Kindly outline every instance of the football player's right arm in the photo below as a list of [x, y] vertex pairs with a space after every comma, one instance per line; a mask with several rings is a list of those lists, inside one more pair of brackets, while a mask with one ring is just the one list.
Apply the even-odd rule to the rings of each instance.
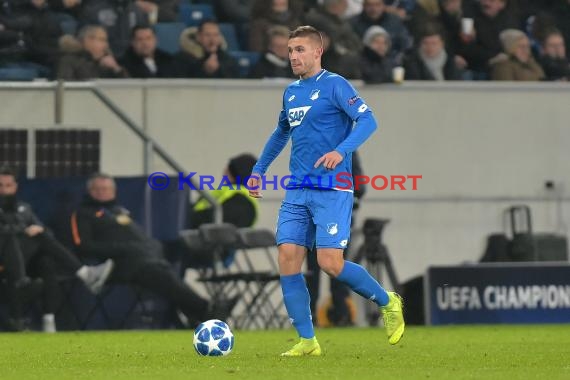
[[250, 196], [257, 198], [261, 198], [261, 178], [266, 172], [270, 165], [283, 149], [286, 145], [289, 139], [290, 133], [290, 129], [286, 113], [282, 110], [279, 117], [278, 125], [266, 143], [261, 155], [256, 164], [252, 170], [252, 175], [247, 184]]
[[265, 174], [270, 165], [281, 152], [288, 142], [290, 134], [290, 128], [288, 122], [287, 115], [283, 109], [280, 114], [278, 124], [266, 143], [261, 155], [253, 169], [252, 173], [263, 175]]

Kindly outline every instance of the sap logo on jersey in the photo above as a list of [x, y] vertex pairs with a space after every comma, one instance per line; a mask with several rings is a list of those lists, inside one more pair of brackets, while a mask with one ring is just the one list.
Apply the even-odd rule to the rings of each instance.
[[301, 124], [302, 121], [308, 112], [310, 110], [311, 106], [306, 106], [302, 107], [292, 108], [289, 110], [288, 117], [289, 123], [291, 127], [295, 127]]

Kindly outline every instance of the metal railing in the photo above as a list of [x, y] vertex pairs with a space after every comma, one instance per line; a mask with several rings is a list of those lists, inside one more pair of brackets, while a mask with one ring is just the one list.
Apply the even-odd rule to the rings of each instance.
[[[154, 139], [146, 133], [144, 129], [131, 118], [98, 87], [96, 83], [92, 82], [65, 82], [60, 80], [56, 82], [3, 82], [1, 88], [3, 90], [7, 90], [54, 91], [54, 121], [56, 125], [63, 124], [64, 106], [64, 97], [65, 91], [74, 90], [89, 91], [126, 126], [144, 143], [143, 156], [142, 158], [146, 174], [150, 167], [150, 161], [152, 153], [156, 154], [172, 169], [178, 173], [184, 172], [184, 168]], [[208, 192], [203, 190], [193, 178], [190, 178], [191, 183], [198, 193], [210, 203], [214, 210], [214, 222], [219, 224], [222, 220], [221, 208], [218, 203]]]

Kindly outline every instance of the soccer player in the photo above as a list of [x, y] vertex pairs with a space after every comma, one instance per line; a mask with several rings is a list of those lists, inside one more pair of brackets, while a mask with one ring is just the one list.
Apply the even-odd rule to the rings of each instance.
[[251, 197], [261, 197], [262, 177], [291, 137], [292, 141], [292, 151], [290, 161], [291, 178], [279, 214], [277, 229], [278, 258], [284, 302], [291, 321], [300, 336], [300, 341], [281, 356], [321, 356], [321, 348], [315, 336], [311, 315], [309, 294], [301, 270], [307, 252], [316, 240], [318, 264], [326, 273], [349, 286], [353, 291], [377, 304], [380, 308], [390, 344], [397, 344], [401, 338], [405, 327], [402, 310], [402, 300], [396, 293], [384, 291], [380, 284], [361, 266], [343, 259], [343, 249], [348, 245], [353, 198], [352, 186], [347, 186], [346, 179], [351, 178], [351, 155], [378, 127], [372, 112], [346, 79], [321, 68], [323, 48], [321, 34], [312, 26], [302, 26], [291, 32], [288, 44], [289, 57], [293, 73], [300, 78], [285, 89], [283, 97], [283, 108], [279, 116], [278, 125], [266, 144], [248, 182]]

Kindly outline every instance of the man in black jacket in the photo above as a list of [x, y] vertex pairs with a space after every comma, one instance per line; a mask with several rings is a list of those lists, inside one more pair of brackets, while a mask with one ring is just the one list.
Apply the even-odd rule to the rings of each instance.
[[117, 202], [115, 181], [108, 174], [94, 174], [87, 182], [88, 195], [80, 207], [72, 216], [72, 231], [73, 239], [78, 251], [81, 255], [101, 260], [114, 259], [115, 267], [110, 281], [115, 282], [137, 285], [155, 292], [159, 295], [173, 302], [192, 324], [211, 318], [223, 319], [227, 318], [238, 299], [222, 301], [216, 304], [201, 297], [179, 278], [170, 264], [163, 256], [161, 243], [147, 236], [141, 227], [131, 219], [129, 212]]
[[[29, 294], [30, 290], [35, 293], [44, 290], [44, 331], [55, 332], [54, 315], [59, 292], [56, 277], [56, 273], [75, 275], [94, 293], [98, 293], [111, 273], [113, 266], [113, 261], [109, 260], [98, 266], [85, 266], [78, 259], [53, 237], [51, 233], [45, 229], [29, 205], [18, 200], [16, 195], [18, 187], [15, 175], [12, 171], [6, 168], [0, 168], [0, 261], [5, 278], [12, 319], [10, 323], [12, 329], [18, 330], [22, 329], [21, 311], [24, 295]], [[32, 281], [27, 275], [36, 271], [43, 280], [43, 284], [38, 281]]]
[[131, 33], [131, 44], [125, 55], [121, 58], [121, 64], [127, 71], [132, 78], [173, 78], [177, 76], [173, 57], [168, 53], [157, 48], [157, 38], [152, 28], [148, 26], [136, 26]]

